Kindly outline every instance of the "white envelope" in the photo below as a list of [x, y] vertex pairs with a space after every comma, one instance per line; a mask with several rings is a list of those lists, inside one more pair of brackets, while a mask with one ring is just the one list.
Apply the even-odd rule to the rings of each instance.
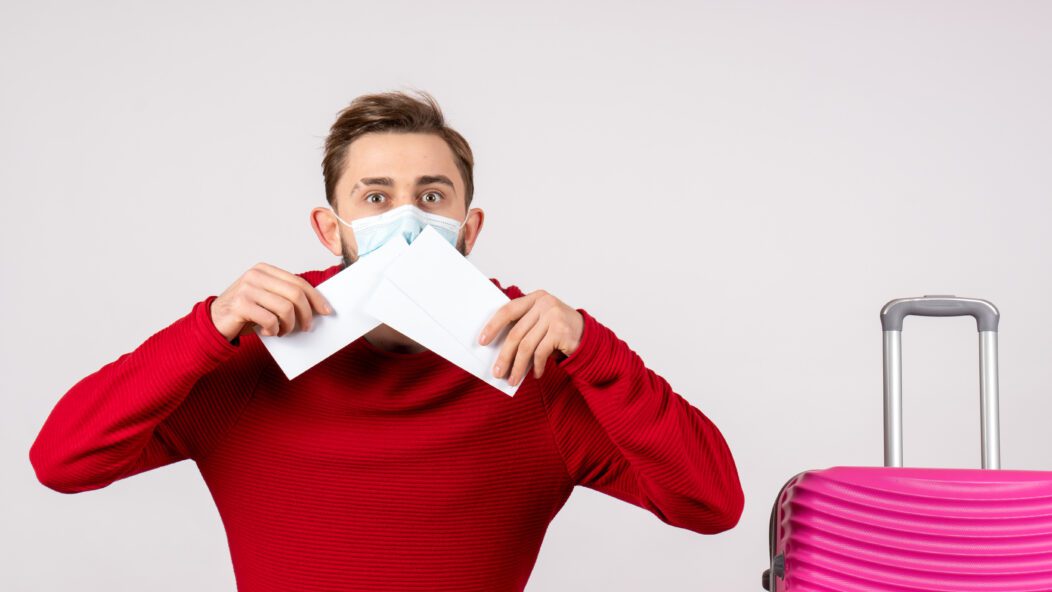
[[384, 268], [408, 249], [410, 245], [403, 240], [390, 240], [379, 248], [316, 286], [317, 290], [324, 296], [334, 311], [331, 315], [316, 314], [312, 318], [312, 327], [310, 331], [297, 330], [284, 336], [262, 335], [260, 327], [256, 326], [255, 331], [289, 380], [297, 376], [333, 354], [380, 324], [376, 318], [364, 312], [363, 307], [379, 281]]
[[511, 397], [522, 383], [512, 386], [506, 379], [493, 377], [492, 368], [509, 329], [507, 324], [488, 345], [480, 345], [477, 341], [483, 327], [498, 309], [510, 300], [503, 292], [436, 231], [427, 225], [405, 252], [386, 267], [376, 288], [365, 304], [365, 312], [457, 365]]
[[510, 327], [506, 325], [488, 345], [479, 345], [477, 340], [482, 328], [499, 308], [511, 300], [433, 228], [427, 225], [411, 245], [402, 240], [391, 240], [317, 286], [334, 310], [332, 315], [314, 315], [312, 329], [306, 332], [298, 330], [283, 336], [265, 336], [256, 326], [256, 333], [289, 380], [322, 361], [382, 323], [386, 324], [506, 394], [513, 397], [521, 383], [512, 387], [505, 378], [493, 377], [492, 367]]

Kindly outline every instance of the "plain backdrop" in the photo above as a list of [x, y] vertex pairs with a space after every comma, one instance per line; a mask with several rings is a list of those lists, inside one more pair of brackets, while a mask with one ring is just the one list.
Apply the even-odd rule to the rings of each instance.
[[[420, 89], [432, 93], [476, 153], [476, 206], [486, 210], [485, 226], [469, 260], [502, 283], [547, 291], [594, 314], [724, 431], [735, 456], [747, 499], [739, 526], [712, 537], [669, 526], [643, 509], [579, 486], [551, 525], [527, 590], [757, 590], [767, 559], [767, 526], [772, 500], [785, 480], [802, 469], [882, 463], [880, 306], [892, 298], [935, 293], [987, 298], [1001, 308], [1002, 467], [1052, 471], [1052, 281], [1048, 264], [1052, 243], [1052, 4], [1040, 2], [484, 2], [32, 2], [0, 7], [0, 200], [3, 322], [0, 358], [0, 590], [232, 591], [234, 579], [222, 523], [193, 461], [184, 461], [74, 496], [53, 492], [36, 481], [27, 453], [50, 409], [72, 385], [186, 313], [195, 302], [222, 291], [257, 260], [297, 272], [335, 264], [308, 226], [309, 208], [325, 204], [321, 172], [322, 141], [337, 112], [360, 93]], [[910, 319], [905, 325], [905, 461], [912, 466], [978, 467], [978, 337], [972, 319]]]

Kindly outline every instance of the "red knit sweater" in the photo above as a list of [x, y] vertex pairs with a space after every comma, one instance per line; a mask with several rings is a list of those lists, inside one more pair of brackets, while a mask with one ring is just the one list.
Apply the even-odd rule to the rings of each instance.
[[[216, 503], [227, 535], [239, 592], [318, 590], [399, 591], [521, 591], [527, 583], [548, 526], [578, 484], [649, 510], [665, 523], [700, 533], [717, 533], [736, 525], [744, 498], [732, 456], [718, 428], [652, 371], [628, 345], [581, 308], [586, 323], [578, 349], [565, 359], [550, 357], [540, 380], [528, 373], [514, 398], [502, 393], [429, 350], [413, 354], [383, 351], [362, 337], [289, 382], [253, 332], [229, 342], [210, 321], [211, 296], [195, 304], [186, 315], [74, 385], [53, 408], [28, 454], [39, 481], [63, 494], [98, 489], [120, 479], [186, 459], [194, 459]], [[298, 274], [315, 286], [341, 270], [338, 266]], [[512, 299], [523, 291], [490, 279]]]

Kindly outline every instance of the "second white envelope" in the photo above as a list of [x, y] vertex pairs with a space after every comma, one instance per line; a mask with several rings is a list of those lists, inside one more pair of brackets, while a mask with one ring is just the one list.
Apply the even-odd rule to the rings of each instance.
[[513, 386], [506, 379], [493, 377], [492, 369], [508, 331], [508, 325], [487, 345], [480, 345], [477, 340], [484, 326], [498, 309], [510, 300], [502, 291], [436, 231], [428, 225], [405, 251], [386, 267], [370, 298], [365, 303], [364, 312], [402, 333], [508, 395], [513, 396], [522, 382]]

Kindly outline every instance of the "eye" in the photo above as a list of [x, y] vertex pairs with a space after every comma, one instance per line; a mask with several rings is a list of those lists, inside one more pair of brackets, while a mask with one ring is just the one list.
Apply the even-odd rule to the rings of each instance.
[[[441, 200], [443, 196], [440, 192], [434, 191], [430, 191], [426, 193], [425, 192], [424, 196], [424, 201], [430, 201], [431, 203], [435, 203]], [[431, 200], [427, 199], [427, 196], [436, 196], [437, 199]]]
[[366, 195], [365, 199], [370, 202], [373, 203], [380, 203], [376, 201], [371, 199], [374, 196], [378, 196], [383, 197], [383, 194], [379, 193], [371, 193]]

